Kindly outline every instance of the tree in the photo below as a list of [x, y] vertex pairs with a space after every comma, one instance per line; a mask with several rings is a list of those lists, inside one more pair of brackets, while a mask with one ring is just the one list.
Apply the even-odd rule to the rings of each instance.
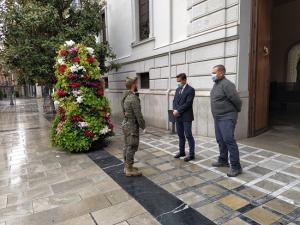
[[95, 49], [95, 56], [100, 62], [102, 71], [106, 71], [115, 66], [104, 63], [107, 57], [115, 57], [107, 43], [97, 43], [95, 38], [100, 32], [102, 20], [100, 13], [104, 5], [103, 1], [82, 0], [80, 5], [72, 5], [73, 0], [6, 0], [4, 4], [0, 4], [0, 24], [3, 24], [0, 28], [0, 34], [4, 47], [2, 54], [7, 65], [12, 69], [18, 70], [21, 77], [18, 79], [23, 82], [36, 82], [42, 84], [48, 84], [54, 81], [54, 77], [53, 66], [55, 62], [54, 59], [58, 47], [67, 40], [73, 40], [78, 43], [82, 43]]

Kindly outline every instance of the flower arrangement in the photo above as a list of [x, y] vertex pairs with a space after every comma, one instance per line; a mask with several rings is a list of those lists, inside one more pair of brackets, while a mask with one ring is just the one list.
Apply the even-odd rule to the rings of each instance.
[[56, 116], [52, 124], [51, 131], [51, 139], [54, 145], [60, 147], [69, 152], [77, 152], [88, 151], [94, 141], [101, 140], [113, 134], [113, 125], [110, 116], [111, 111], [109, 103], [107, 99], [104, 95], [103, 81], [101, 81], [99, 64], [94, 55], [94, 49], [85, 46], [81, 44], [77, 44], [71, 40], [66, 42], [61, 47], [56, 58], [55, 71], [56, 78], [55, 91], [52, 95], [57, 112]]

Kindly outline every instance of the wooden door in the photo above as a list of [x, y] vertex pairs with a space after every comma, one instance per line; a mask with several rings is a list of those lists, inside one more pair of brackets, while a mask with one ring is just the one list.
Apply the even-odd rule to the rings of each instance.
[[252, 29], [250, 63], [250, 78], [249, 83], [250, 107], [249, 111], [250, 115], [250, 123], [249, 130], [250, 136], [254, 136], [264, 131], [268, 128], [269, 101], [270, 69], [270, 48], [271, 26], [271, 0], [252, 0]]

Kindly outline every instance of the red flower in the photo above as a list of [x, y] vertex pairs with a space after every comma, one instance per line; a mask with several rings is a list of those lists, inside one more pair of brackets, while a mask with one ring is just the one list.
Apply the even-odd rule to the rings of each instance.
[[95, 58], [90, 56], [90, 57], [87, 58], [87, 60], [91, 65], [95, 60]]
[[60, 119], [61, 122], [64, 122], [65, 120], [65, 115], [62, 115]]
[[59, 89], [58, 91], [57, 89], [57, 95], [60, 97], [65, 97], [67, 95], [63, 89]]
[[84, 76], [84, 80], [90, 80], [90, 78], [86, 73]]
[[84, 134], [86, 137], [90, 137], [90, 138], [94, 136], [93, 132], [88, 130], [87, 129], [84, 133]]
[[71, 80], [76, 78], [76, 75], [74, 74], [68, 74], [67, 77], [67, 79]]
[[65, 64], [61, 64], [59, 67], [59, 72], [63, 74], [64, 73], [67, 66]]
[[63, 50], [60, 50], [59, 55], [63, 57], [66, 56], [66, 52], [67, 53], [65, 49], [61, 49]]
[[81, 116], [79, 115], [73, 115], [71, 119], [73, 122], [82, 122], [83, 120]]
[[60, 112], [58, 113], [62, 113], [60, 114], [65, 113], [65, 109], [63, 107], [59, 107], [58, 111]]
[[81, 59], [77, 56], [75, 57], [74, 57], [73, 61], [75, 62], [79, 62], [80, 60]]
[[79, 82], [72, 82], [71, 84], [70, 82], [70, 87], [75, 88], [77, 88], [81, 86], [81, 83]]
[[97, 92], [96, 92], [98, 96], [103, 96], [104, 94], [104, 90], [102, 89], [97, 89]]

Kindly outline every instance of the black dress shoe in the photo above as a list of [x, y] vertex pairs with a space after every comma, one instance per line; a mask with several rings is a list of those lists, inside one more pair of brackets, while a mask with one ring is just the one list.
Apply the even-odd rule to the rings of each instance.
[[227, 174], [228, 177], [235, 177], [241, 174], [242, 174], [242, 168], [238, 169], [233, 169], [231, 168], [229, 172]]
[[218, 162], [213, 162], [212, 165], [212, 167], [229, 167], [229, 163], [224, 163], [220, 162], [216, 161]]
[[189, 156], [183, 159], [185, 160], [183, 161], [188, 162], [195, 159], [195, 156]]
[[173, 157], [177, 159], [181, 157], [185, 157], [187, 155], [180, 153], [177, 154]]

